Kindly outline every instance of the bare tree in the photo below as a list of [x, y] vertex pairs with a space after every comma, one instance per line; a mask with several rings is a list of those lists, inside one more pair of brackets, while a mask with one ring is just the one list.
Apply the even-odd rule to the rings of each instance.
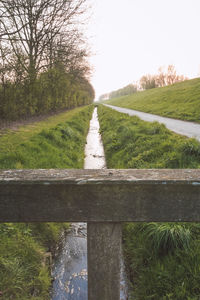
[[176, 72], [175, 67], [174, 65], [169, 65], [167, 69], [166, 77], [166, 81], [167, 85], [170, 85], [176, 82], [177, 82], [177, 77], [178, 77]]
[[158, 75], [156, 77], [156, 83], [158, 87], [164, 87], [166, 84], [166, 75], [165, 75], [163, 67], [160, 67], [158, 70]]
[[[56, 57], [61, 56], [58, 52], [62, 49], [65, 60], [65, 64], [70, 61], [70, 57], [81, 54], [78, 45], [80, 38], [77, 27], [77, 17], [84, 13], [86, 0], [0, 0], [0, 36], [2, 48], [10, 49], [12, 56], [14, 55], [17, 62], [18, 68], [23, 69], [30, 81], [34, 81], [40, 71], [52, 66], [53, 61]], [[9, 56], [6, 60], [10, 60]], [[82, 53], [83, 57], [86, 55]]]
[[142, 77], [140, 80], [140, 84], [141, 88], [145, 90], [150, 89], [157, 87], [156, 78], [156, 76], [148, 74], [143, 76]]
[[164, 67], [160, 67], [158, 70], [158, 74], [154, 75], [152, 75], [148, 74], [141, 77], [140, 82], [140, 87], [145, 90], [157, 87], [162, 87], [173, 84], [177, 82], [183, 81], [188, 79], [188, 78], [182, 75], [177, 75], [177, 73], [174, 65], [169, 65], [166, 70], [165, 72]]
[[90, 75], [91, 68], [88, 63], [87, 59], [90, 53], [85, 44], [84, 40], [82, 37], [81, 33], [74, 29], [72, 32], [67, 35], [60, 35], [59, 41], [58, 39], [55, 44], [51, 44], [51, 48], [48, 55], [49, 59], [48, 64], [50, 67], [60, 65], [64, 66], [65, 70], [72, 75], [76, 77], [86, 77]]

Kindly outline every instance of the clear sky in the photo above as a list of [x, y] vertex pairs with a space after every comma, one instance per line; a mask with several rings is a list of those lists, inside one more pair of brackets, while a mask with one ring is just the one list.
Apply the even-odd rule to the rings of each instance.
[[115, 90], [135, 81], [139, 80], [141, 76], [148, 73], [152, 74], [156, 73], [159, 67], [171, 64], [175, 65], [177, 72], [191, 78], [196, 77], [200, 75], [200, 0], [89, 0], [92, 4], [92, 13], [91, 20], [88, 25], [89, 44], [94, 55], [90, 60], [94, 68], [93, 76], [91, 80], [96, 92], [97, 99], [102, 94]]

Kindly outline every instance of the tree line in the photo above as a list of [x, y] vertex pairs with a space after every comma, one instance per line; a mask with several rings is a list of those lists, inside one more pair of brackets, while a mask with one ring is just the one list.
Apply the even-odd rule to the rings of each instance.
[[94, 91], [89, 81], [90, 68], [87, 60], [88, 56], [88, 51], [85, 39], [81, 30], [80, 24], [87, 11], [87, 0], [0, 0], [0, 117], [8, 119], [16, 119], [44, 113], [62, 108], [71, 108], [77, 106], [91, 103], [94, 98]]
[[166, 86], [179, 82], [189, 79], [183, 75], [178, 75], [177, 73], [174, 65], [169, 65], [167, 68], [166, 72], [163, 67], [160, 67], [157, 74], [153, 75], [148, 74], [143, 76], [142, 77], [140, 80], [140, 85], [141, 89], [145, 90], [153, 88], [162, 87]]
[[136, 91], [137, 93], [137, 85], [131, 84], [130, 84], [126, 86], [125, 87], [112, 92], [109, 94], [109, 98], [114, 98], [123, 96], [135, 93]]
[[175, 83], [183, 81], [189, 79], [183, 75], [178, 75], [177, 73], [174, 65], [169, 65], [166, 70], [162, 67], [158, 68], [158, 73], [154, 75], [148, 74], [142, 76], [137, 84], [130, 84], [122, 88], [100, 96], [99, 99], [100, 100], [110, 99], [123, 96], [129, 95], [137, 92], [142, 90], [146, 90], [154, 88], [167, 86]]

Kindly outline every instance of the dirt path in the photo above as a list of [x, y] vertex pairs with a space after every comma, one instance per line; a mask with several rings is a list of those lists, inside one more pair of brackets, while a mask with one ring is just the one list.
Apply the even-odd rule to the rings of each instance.
[[2, 120], [0, 118], [0, 132], [2, 133], [7, 130], [9, 129], [12, 130], [18, 130], [18, 128], [22, 126], [36, 123], [44, 120], [52, 116], [54, 116], [67, 111], [71, 109], [61, 109], [63, 110], [59, 110], [56, 112], [51, 112], [47, 114], [36, 116], [31, 117], [27, 119], [23, 119], [14, 121], [10, 121]]

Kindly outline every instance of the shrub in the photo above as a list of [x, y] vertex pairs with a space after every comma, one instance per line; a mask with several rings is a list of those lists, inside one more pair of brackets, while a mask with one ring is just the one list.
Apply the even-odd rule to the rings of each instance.
[[170, 252], [172, 252], [177, 249], [184, 249], [186, 250], [190, 248], [190, 243], [192, 235], [192, 234], [189, 228], [182, 224], [164, 223], [147, 223], [143, 225], [142, 230], [141, 230], [143, 235], [144, 233], [144, 238], [148, 239], [149, 244], [152, 248], [156, 255], [158, 254], [162, 256], [163, 254], [167, 254]]

